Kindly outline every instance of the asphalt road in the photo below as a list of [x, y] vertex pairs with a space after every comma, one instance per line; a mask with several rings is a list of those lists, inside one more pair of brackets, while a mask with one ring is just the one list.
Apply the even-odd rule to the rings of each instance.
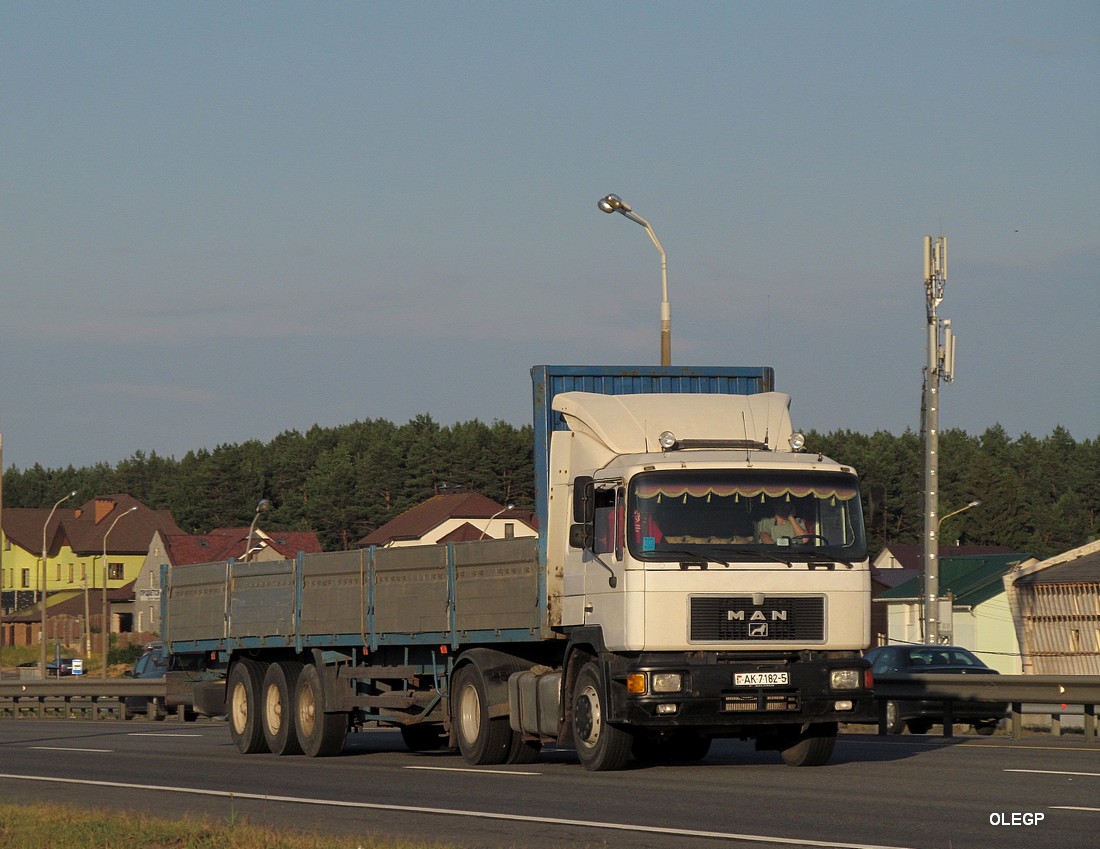
[[1100, 828], [1100, 745], [1086, 745], [1079, 736], [1011, 738], [842, 735], [832, 765], [801, 770], [782, 765], [775, 753], [756, 753], [749, 743], [719, 740], [703, 763], [634, 768], [620, 773], [585, 773], [571, 751], [548, 751], [536, 765], [470, 769], [455, 755], [407, 753], [396, 732], [381, 730], [352, 735], [342, 756], [324, 759], [237, 754], [224, 723], [0, 720], [0, 798], [13, 802], [48, 801], [75, 806], [127, 809], [168, 817], [190, 812], [229, 821], [242, 819], [301, 831], [394, 835], [474, 849], [584, 847], [644, 849], [795, 846], [942, 849], [1059, 847], [1073, 849], [1095, 846]]

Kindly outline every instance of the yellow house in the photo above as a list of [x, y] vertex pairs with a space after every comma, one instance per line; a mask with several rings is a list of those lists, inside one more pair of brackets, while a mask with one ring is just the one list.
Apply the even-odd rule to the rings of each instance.
[[[4, 508], [0, 536], [0, 605], [5, 612], [15, 613], [37, 604], [42, 592], [54, 597], [88, 589], [119, 588], [134, 581], [144, 561], [154, 532], [181, 533], [169, 512], [150, 509], [129, 495], [120, 494], [97, 497], [75, 508], [51, 510], [47, 508]], [[43, 550], [45, 554], [45, 576], [43, 581]]]

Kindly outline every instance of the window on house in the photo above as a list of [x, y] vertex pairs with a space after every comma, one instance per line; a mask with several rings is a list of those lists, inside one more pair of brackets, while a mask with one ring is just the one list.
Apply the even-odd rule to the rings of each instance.
[[108, 563], [108, 576], [109, 580], [122, 580], [124, 576], [124, 564], [120, 563]]
[[55, 581], [59, 583], [62, 578], [62, 565], [60, 562], [56, 564], [56, 574]]
[[21, 587], [25, 589], [30, 587], [30, 568], [23, 568], [21, 578]]
[[505, 523], [504, 530], [504, 538], [511, 539], [515, 537], [515, 523]]
[[87, 564], [82, 562], [81, 565], [81, 581], [86, 583], [87, 579]]
[[75, 577], [75, 565], [72, 563], [68, 563], [68, 583], [73, 584]]

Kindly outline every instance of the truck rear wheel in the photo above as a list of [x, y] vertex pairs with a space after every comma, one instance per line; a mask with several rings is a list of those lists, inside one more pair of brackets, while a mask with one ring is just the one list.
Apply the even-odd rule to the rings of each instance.
[[488, 694], [481, 672], [475, 665], [471, 664], [461, 668], [456, 675], [451, 694], [451, 711], [460, 752], [468, 763], [476, 765], [502, 764], [508, 762], [513, 746], [513, 733], [507, 718], [490, 718], [488, 714]]
[[824, 765], [829, 761], [834, 750], [838, 728], [837, 723], [813, 723], [804, 728], [797, 728], [780, 736], [779, 751], [785, 764], [799, 767]]
[[247, 659], [241, 659], [234, 663], [229, 673], [227, 684], [227, 701], [229, 725], [232, 739], [241, 754], [263, 753], [269, 750], [262, 728], [260, 704], [264, 671], [263, 666], [257, 662]]
[[596, 663], [589, 663], [581, 669], [576, 681], [572, 709], [573, 736], [579, 759], [585, 768], [594, 771], [610, 771], [622, 769], [631, 758], [632, 735], [624, 729], [607, 722], [607, 706], [603, 694], [602, 677]]
[[314, 757], [335, 755], [343, 749], [348, 729], [348, 715], [344, 713], [325, 713], [326, 704], [324, 686], [318, 668], [313, 664], [304, 666], [297, 680], [294, 699], [294, 723], [299, 743], [304, 754]]
[[294, 700], [297, 682], [304, 665], [297, 661], [285, 661], [270, 664], [264, 677], [262, 690], [263, 696], [263, 733], [268, 747], [275, 755], [297, 755], [303, 753], [295, 728]]

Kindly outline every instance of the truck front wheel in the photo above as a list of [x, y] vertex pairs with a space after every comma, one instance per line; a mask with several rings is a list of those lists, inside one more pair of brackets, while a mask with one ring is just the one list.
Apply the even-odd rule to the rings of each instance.
[[348, 729], [348, 715], [344, 713], [325, 713], [326, 703], [323, 682], [317, 666], [311, 664], [304, 667], [298, 677], [294, 699], [294, 723], [299, 743], [303, 752], [310, 757], [330, 756], [337, 754], [343, 749]]
[[593, 771], [610, 771], [622, 769], [631, 758], [632, 736], [628, 731], [607, 722], [607, 710], [599, 667], [594, 663], [589, 663], [581, 669], [576, 681], [572, 709], [573, 736], [579, 759], [584, 768]]
[[242, 659], [235, 662], [230, 670], [227, 682], [227, 693], [228, 714], [231, 736], [239, 752], [243, 754], [261, 753], [269, 750], [262, 728], [260, 703], [264, 670], [262, 665], [252, 660]]
[[825, 765], [830, 759], [834, 750], [838, 728], [837, 723], [813, 723], [803, 728], [797, 727], [780, 735], [779, 751], [785, 764], [800, 767]]

